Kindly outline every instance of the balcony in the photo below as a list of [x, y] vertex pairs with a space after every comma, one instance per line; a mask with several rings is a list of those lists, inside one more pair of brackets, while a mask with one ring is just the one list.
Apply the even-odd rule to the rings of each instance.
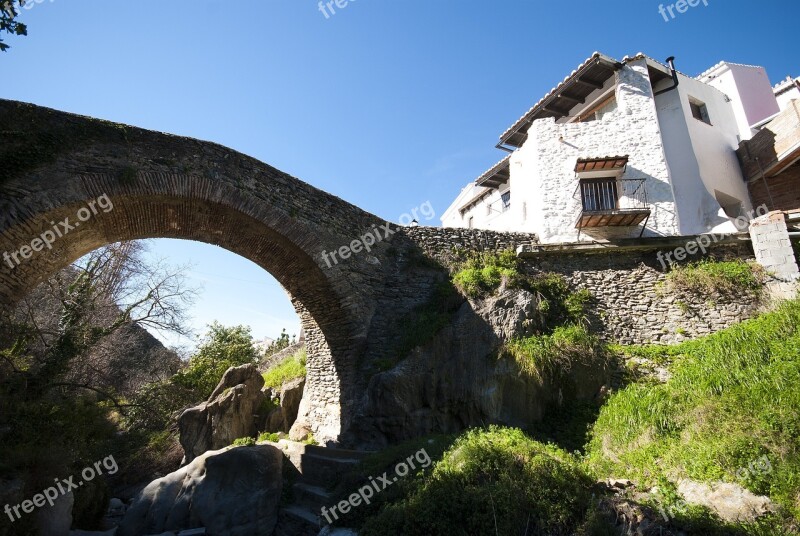
[[637, 226], [649, 219], [651, 212], [648, 204], [645, 183], [645, 179], [625, 179], [600, 178], [596, 179], [581, 179], [574, 194], [574, 198], [580, 200], [582, 209], [574, 227], [580, 230], [587, 228]]

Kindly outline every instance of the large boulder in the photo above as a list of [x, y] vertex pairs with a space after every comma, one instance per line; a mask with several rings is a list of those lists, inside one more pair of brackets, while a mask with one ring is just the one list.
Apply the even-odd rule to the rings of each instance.
[[289, 432], [297, 417], [305, 386], [305, 377], [293, 379], [287, 382], [277, 392], [271, 389], [266, 390], [265, 395], [270, 398], [277, 398], [279, 401], [279, 406], [270, 412], [266, 417], [262, 429], [267, 432]]
[[276, 525], [282, 485], [282, 470], [283, 456], [280, 450], [271, 445], [246, 446], [206, 452], [178, 471], [152, 482], [142, 491], [128, 510], [118, 530], [118, 536], [137, 536], [204, 527], [209, 536], [270, 536]]
[[207, 451], [219, 449], [229, 445], [238, 438], [254, 436], [256, 432], [256, 417], [265, 398], [261, 390], [264, 384], [263, 378], [254, 365], [246, 365], [228, 369], [207, 402], [184, 411], [178, 419], [180, 442], [185, 452], [185, 464]]
[[75, 501], [74, 493], [70, 491], [65, 494], [60, 495], [56, 498], [52, 506], [46, 505], [38, 511], [36, 518], [39, 534], [49, 536], [66, 536], [70, 533], [70, 529], [73, 521], [73, 508]]

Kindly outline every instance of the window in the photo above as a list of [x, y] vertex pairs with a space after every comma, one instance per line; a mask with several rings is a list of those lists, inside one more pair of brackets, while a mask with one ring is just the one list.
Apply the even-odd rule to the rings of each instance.
[[692, 114], [695, 119], [699, 120], [711, 125], [711, 123], [706, 105], [698, 100], [690, 98], [689, 102]]
[[470, 216], [468, 222], [468, 227], [469, 229], [473, 229], [474, 227], [474, 217], [472, 216]]
[[501, 195], [502, 207], [503, 212], [509, 210], [510, 206], [510, 202], [511, 192], [507, 191]]
[[583, 210], [588, 212], [614, 210], [618, 208], [618, 192], [616, 179], [612, 178], [602, 178], [598, 179], [583, 179], [580, 181]]
[[487, 203], [486, 206], [486, 215], [491, 217], [492, 211], [491, 203]]

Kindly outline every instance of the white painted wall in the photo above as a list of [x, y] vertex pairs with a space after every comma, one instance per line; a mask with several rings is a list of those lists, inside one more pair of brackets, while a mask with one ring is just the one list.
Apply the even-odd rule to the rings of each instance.
[[[686, 235], [708, 232], [736, 232], [733, 221], [739, 214], [726, 215], [720, 204], [729, 204], [732, 199], [740, 201], [745, 212], [751, 208], [748, 193], [735, 152], [738, 145], [739, 122], [734, 109], [723, 93], [709, 85], [679, 74], [680, 84], [676, 90], [657, 96], [656, 101], [678, 214], [680, 234]], [[711, 125], [693, 117], [690, 106], [690, 97], [706, 104]]]
[[[669, 173], [661, 140], [657, 117], [645, 59], [629, 62], [616, 74], [616, 105], [597, 122], [558, 124], [551, 118], [534, 121], [528, 132], [528, 140], [512, 159], [519, 161], [520, 165], [511, 167], [511, 184], [515, 194], [520, 183], [522, 192], [515, 197], [528, 201], [528, 219], [525, 223], [526, 230], [537, 233], [543, 243], [569, 242], [578, 239], [575, 223], [581, 211], [581, 202], [573, 196], [579, 183], [574, 170], [578, 158], [620, 155], [629, 155], [629, 165], [622, 179], [645, 179], [652, 214], [644, 236], [675, 235], [678, 230], [672, 191], [669, 182]], [[583, 229], [581, 240], [601, 240], [612, 237], [637, 237], [641, 229], [629, 227]]]
[[780, 110], [782, 111], [786, 109], [792, 100], [800, 100], [800, 87], [797, 86], [800, 84], [800, 78], [793, 80], [789, 78], [775, 87], [776, 99]]
[[[484, 229], [504, 231], [514, 230], [511, 209], [504, 209], [501, 195], [510, 189], [509, 184], [501, 185], [499, 189], [492, 190], [472, 208], [462, 215], [460, 209], [477, 196], [488, 191], [483, 187], [477, 187], [474, 183], [470, 183], [444, 213], [441, 218], [443, 227], [460, 228], [469, 228], [469, 218], [473, 217], [473, 227], [477, 229]], [[513, 206], [513, 196], [511, 201]]]
[[780, 109], [774, 95], [772, 87], [765, 69], [761, 67], [751, 66], [722, 62], [699, 77], [699, 80], [717, 89], [730, 98], [730, 103], [735, 115], [741, 140], [749, 140], [753, 134], [750, 127], [766, 118], [778, 113]]

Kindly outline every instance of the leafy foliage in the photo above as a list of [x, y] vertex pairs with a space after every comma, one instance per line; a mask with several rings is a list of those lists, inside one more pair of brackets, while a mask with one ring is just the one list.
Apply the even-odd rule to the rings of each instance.
[[264, 352], [264, 357], [268, 357], [277, 353], [286, 348], [290, 346], [290, 344], [294, 344], [294, 339], [290, 340], [289, 336], [284, 328], [280, 336], [267, 347]]
[[513, 357], [524, 372], [536, 378], [539, 382], [558, 381], [569, 373], [573, 366], [580, 364], [594, 367], [599, 370], [606, 368], [608, 359], [605, 345], [582, 324], [573, 324], [556, 328], [551, 335], [540, 335], [511, 340], [503, 349]]
[[294, 379], [306, 376], [306, 365], [307, 355], [305, 347], [293, 355], [287, 357], [274, 367], [265, 372], [263, 376], [265, 383], [265, 387], [277, 389], [287, 382]]
[[593, 512], [592, 489], [594, 481], [570, 455], [553, 446], [536, 442], [518, 430], [492, 427], [487, 430], [474, 430], [464, 433], [434, 466], [432, 470], [415, 479], [409, 494], [405, 498], [385, 506], [379, 514], [367, 520], [360, 532], [365, 535], [404, 534], [412, 535], [509, 534], [547, 534], [553, 535], [599, 534], [600, 518]]
[[572, 291], [569, 283], [563, 275], [555, 273], [542, 273], [531, 275], [522, 273], [520, 264], [515, 252], [509, 250], [498, 253], [488, 253], [474, 254], [461, 263], [460, 268], [453, 276], [453, 284], [466, 295], [473, 298], [484, 297], [497, 290], [504, 281], [508, 288], [522, 288], [532, 293], [538, 298], [538, 322], [543, 333], [567, 323], [578, 323], [584, 321], [592, 296], [587, 289]]
[[519, 262], [514, 252], [509, 250], [497, 254], [485, 252], [475, 255], [466, 260], [453, 277], [454, 284], [465, 294], [470, 297], [478, 297], [488, 294], [499, 287], [503, 279], [513, 282], [520, 277]]
[[254, 438], [250, 437], [242, 437], [244, 438], [239, 438], [233, 441], [232, 446], [236, 447], [241, 446], [252, 446], [256, 444], [256, 440]]
[[210, 326], [206, 335], [196, 354], [190, 359], [189, 364], [171, 380], [174, 384], [196, 392], [201, 400], [209, 397], [228, 368], [249, 364], [255, 364], [258, 360], [249, 327], [243, 326], [226, 327], [214, 321]]
[[[27, 35], [27, 26], [16, 19], [19, 13], [14, 0], [0, 0], [0, 33], [5, 32], [14, 35], [22, 36]], [[0, 39], [0, 51], [6, 51], [11, 47]], [[24, 6], [27, 0], [19, 0], [19, 5]]]

